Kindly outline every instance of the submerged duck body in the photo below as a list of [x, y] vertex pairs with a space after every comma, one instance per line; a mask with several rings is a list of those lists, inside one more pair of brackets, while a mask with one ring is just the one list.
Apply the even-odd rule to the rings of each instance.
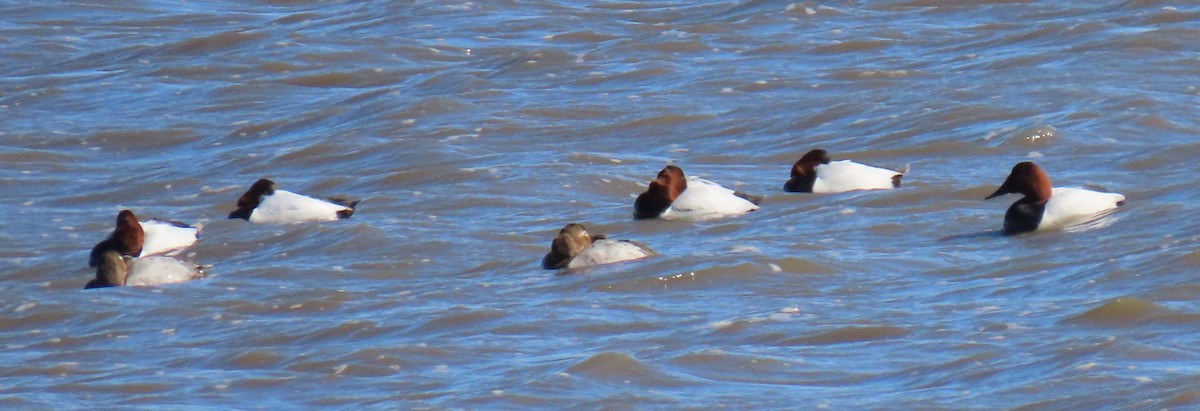
[[1074, 187], [1052, 188], [1048, 175], [1038, 166], [1031, 162], [1021, 162], [1014, 166], [1010, 174], [1001, 186], [992, 194], [984, 199], [989, 199], [1012, 193], [1025, 195], [1011, 205], [1005, 214], [1004, 231], [1007, 235], [1065, 226], [1086, 222], [1111, 211], [1124, 204], [1125, 196], [1115, 193], [1100, 192]]
[[903, 172], [862, 164], [848, 160], [832, 161], [825, 150], [817, 149], [807, 153], [793, 165], [790, 179], [785, 183], [784, 190], [790, 192], [827, 193], [838, 193], [859, 190], [886, 190], [900, 187]]
[[334, 198], [327, 201], [283, 190], [276, 189], [275, 183], [268, 179], [260, 179], [237, 201], [237, 209], [230, 213], [229, 218], [242, 218], [252, 223], [267, 224], [287, 224], [309, 222], [333, 221], [352, 216], [359, 201], [347, 201], [343, 199]]
[[96, 277], [86, 285], [85, 289], [122, 286], [149, 286], [183, 282], [203, 277], [203, 273], [199, 266], [170, 257], [162, 256], [152, 256], [135, 258], [121, 255], [114, 250], [109, 250], [102, 253], [98, 258]]
[[589, 234], [583, 225], [571, 223], [563, 227], [551, 244], [551, 250], [542, 260], [543, 269], [559, 269], [564, 268], [571, 269], [639, 259], [657, 255], [654, 251], [642, 244], [627, 240], [610, 240], [601, 234], [593, 235]]
[[657, 176], [655, 180], [650, 183], [647, 191], [643, 193], [636, 199], [634, 207], [634, 217], [638, 219], [659, 218], [711, 218], [744, 214], [759, 209], [760, 198], [739, 193], [711, 181], [695, 177], [686, 177], [681, 168], [674, 166], [666, 166]]

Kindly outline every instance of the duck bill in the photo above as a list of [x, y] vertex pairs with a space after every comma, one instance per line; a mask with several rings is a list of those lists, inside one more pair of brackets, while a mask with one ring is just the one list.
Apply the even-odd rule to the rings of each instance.
[[985, 200], [987, 200], [1011, 193], [1003, 186], [993, 193], [985, 198]]

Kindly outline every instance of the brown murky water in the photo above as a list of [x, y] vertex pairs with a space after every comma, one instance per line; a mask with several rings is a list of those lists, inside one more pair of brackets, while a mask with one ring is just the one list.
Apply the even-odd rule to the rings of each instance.
[[[46, 2], [0, 5], [0, 207], [4, 293], [0, 294], [0, 402], [6, 409], [141, 408], [478, 408], [1182, 409], [1200, 407], [1200, 218], [1196, 177], [1200, 169], [1200, 7], [1182, 1], [983, 2], [918, 0], [813, 2], [492, 2], [184, 1]], [[201, 240], [185, 257], [212, 266], [208, 279], [175, 286], [80, 291], [91, 276], [85, 257], [121, 210], [205, 224]], [[1033, 158], [1060, 184], [1123, 192], [1127, 205], [1093, 227], [1012, 237], [997, 235], [1010, 198], [982, 202], [1017, 161]], [[760, 212], [709, 222], [631, 220], [633, 197], [667, 163], [766, 198]], [[295, 192], [363, 198], [354, 218], [326, 225], [259, 226], [223, 219], [249, 184], [264, 175]], [[817, 146], [867, 163], [912, 170], [897, 191], [813, 196], [781, 192], [792, 161]], [[648, 244], [661, 256], [559, 276], [538, 266], [555, 232], [569, 221]]]

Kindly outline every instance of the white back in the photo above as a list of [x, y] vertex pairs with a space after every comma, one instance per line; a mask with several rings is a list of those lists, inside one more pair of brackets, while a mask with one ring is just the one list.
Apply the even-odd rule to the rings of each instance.
[[148, 256], [160, 254], [169, 255], [175, 255], [196, 242], [198, 237], [199, 228], [193, 227], [180, 227], [172, 223], [153, 220], [140, 221], [144, 233], [143, 248], [141, 256]]
[[714, 217], [724, 215], [736, 215], [759, 209], [759, 207], [746, 199], [736, 196], [733, 190], [723, 187], [716, 183], [696, 177], [688, 176], [688, 187], [678, 196], [662, 217], [667, 218], [681, 218]]
[[841, 160], [819, 165], [816, 168], [817, 177], [814, 182], [812, 192], [817, 193], [836, 193], [857, 190], [894, 189], [892, 178], [900, 173], [896, 171], [867, 165], [847, 160]]
[[249, 221], [253, 223], [278, 224], [284, 224], [321, 221], [333, 221], [338, 219], [337, 211], [348, 210], [348, 207], [283, 190], [276, 190], [273, 195], [263, 197], [259, 205], [252, 211]]
[[151, 256], [147, 257], [134, 258], [126, 260], [128, 271], [125, 286], [147, 286], [183, 282], [197, 278], [201, 275], [196, 265], [173, 258], [162, 256]]
[[639, 259], [654, 255], [653, 251], [633, 242], [604, 239], [600, 239], [574, 257], [568, 264], [567, 268], [577, 268], [611, 263]]
[[1100, 192], [1071, 187], [1065, 188], [1053, 188], [1051, 198], [1047, 203], [1038, 229], [1048, 228], [1084, 222], [1118, 207], [1118, 203], [1124, 201], [1125, 197], [1121, 194]]

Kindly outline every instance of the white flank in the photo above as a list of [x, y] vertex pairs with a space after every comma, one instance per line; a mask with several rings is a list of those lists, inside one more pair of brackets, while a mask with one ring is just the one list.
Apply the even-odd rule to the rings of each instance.
[[736, 196], [733, 190], [723, 187], [716, 183], [703, 179], [689, 176], [686, 188], [662, 215], [663, 218], [689, 218], [712, 217], [743, 214], [760, 208], [746, 199]]
[[841, 160], [816, 166], [817, 177], [811, 190], [815, 193], [837, 193], [858, 190], [867, 190], [890, 189], [894, 188], [892, 177], [902, 173], [892, 170], [867, 165], [847, 160]]
[[624, 261], [639, 259], [655, 255], [652, 251], [638, 244], [628, 241], [602, 239], [596, 241], [573, 258], [566, 268], [578, 268]]
[[144, 234], [144, 240], [141, 256], [149, 256], [161, 254], [166, 255], [175, 255], [196, 242], [198, 238], [199, 228], [195, 227], [181, 227], [169, 222], [153, 220], [140, 221]]
[[261, 202], [253, 211], [249, 219], [251, 223], [274, 224], [286, 224], [306, 222], [333, 221], [338, 219], [337, 212], [350, 209], [345, 206], [283, 190], [276, 190], [272, 196], [263, 196]]
[[1051, 198], [1047, 203], [1038, 229], [1051, 228], [1085, 222], [1097, 216], [1117, 208], [1119, 202], [1126, 200], [1122, 194], [1092, 191], [1080, 188], [1053, 188]]
[[150, 286], [154, 285], [184, 282], [200, 277], [201, 273], [196, 265], [173, 258], [162, 256], [152, 256], [148, 257], [132, 258], [126, 260], [128, 271], [125, 286]]

